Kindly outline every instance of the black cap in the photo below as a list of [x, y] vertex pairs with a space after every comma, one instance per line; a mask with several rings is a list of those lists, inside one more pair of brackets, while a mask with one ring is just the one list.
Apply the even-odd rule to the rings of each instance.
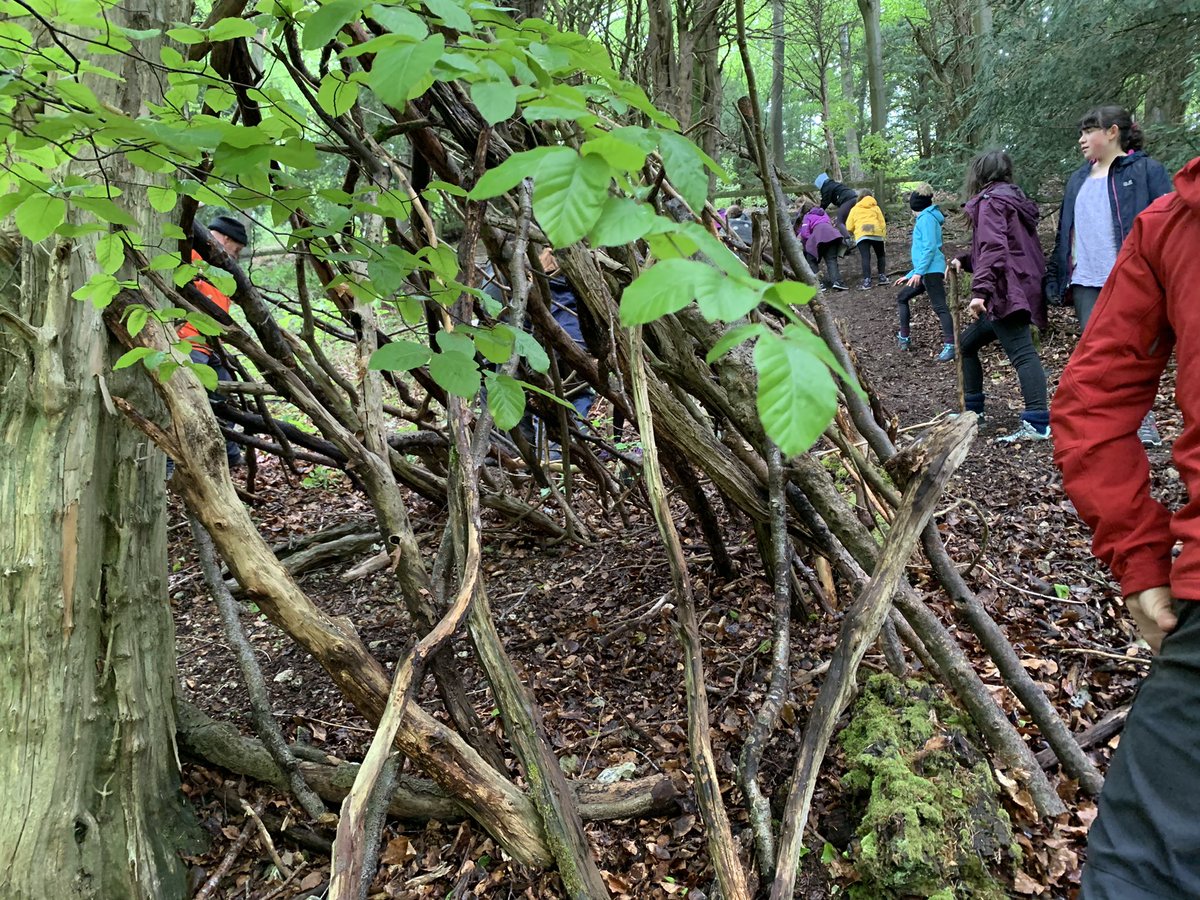
[[246, 229], [242, 222], [230, 216], [219, 216], [213, 220], [209, 226], [209, 230], [220, 233], [245, 247], [248, 243], [248, 237]]

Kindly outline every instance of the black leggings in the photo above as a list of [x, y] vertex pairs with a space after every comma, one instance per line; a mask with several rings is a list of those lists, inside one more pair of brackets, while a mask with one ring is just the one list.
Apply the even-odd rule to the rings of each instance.
[[865, 239], [857, 243], [860, 258], [863, 280], [870, 279], [870, 259], [872, 248], [875, 253], [879, 275], [884, 275], [886, 271], [885, 243], [881, 240]]
[[[829, 283], [841, 283], [841, 277], [839, 265], [839, 259], [843, 245], [840, 241], [830, 241], [819, 245], [820, 260], [825, 262]], [[818, 268], [818, 260], [806, 253], [807, 258], [815, 273]]]
[[954, 339], [953, 321], [946, 300], [943, 273], [931, 272], [922, 276], [922, 281], [915, 286], [904, 286], [897, 298], [900, 332], [903, 337], [908, 337], [910, 333], [910, 300], [924, 293], [928, 293], [931, 305], [940, 322], [944, 343], [953, 343]]
[[981, 318], [965, 330], [960, 338], [965, 400], [968, 409], [975, 412], [984, 412], [983, 372], [979, 357], [979, 350], [998, 340], [1016, 370], [1020, 382], [1026, 413], [1037, 412], [1042, 415], [1027, 418], [1045, 418], [1048, 408], [1046, 375], [1032, 341], [1029, 313], [1021, 312], [996, 320]]

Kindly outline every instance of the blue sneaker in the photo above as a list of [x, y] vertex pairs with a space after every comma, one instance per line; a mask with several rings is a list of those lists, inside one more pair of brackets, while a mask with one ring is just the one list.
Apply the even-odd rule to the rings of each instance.
[[897, 333], [896, 338], [899, 349], [903, 351], [911, 351], [911, 337]]
[[937, 361], [942, 362], [948, 362], [954, 360], [955, 356], [955, 347], [953, 343], [944, 343], [942, 349], [937, 357]]

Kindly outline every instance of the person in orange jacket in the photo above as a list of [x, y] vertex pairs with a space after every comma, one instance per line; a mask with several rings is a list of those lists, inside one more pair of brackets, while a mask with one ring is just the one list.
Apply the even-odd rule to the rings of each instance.
[[[1177, 173], [1174, 193], [1159, 198], [1137, 216], [1098, 297], [1088, 325], [1062, 376], [1052, 408], [1056, 463], [1062, 472], [1065, 490], [1093, 534], [1093, 551], [1119, 580], [1127, 608], [1157, 656], [1136, 697], [1107, 777], [1090, 835], [1080, 900], [1135, 900], [1200, 896], [1200, 679], [1200, 306], [1195, 301], [1200, 269], [1200, 157]], [[1174, 463], [1191, 499], [1173, 512], [1151, 496], [1149, 464], [1137, 431], [1156, 396], [1159, 380], [1174, 350], [1177, 359], [1176, 397], [1185, 427], [1173, 447]]]
[[[208, 226], [214, 242], [235, 261], [248, 243], [248, 235], [243, 222], [230, 216], [218, 216]], [[211, 348], [195, 327], [188, 322], [178, 329], [178, 336], [190, 342], [192, 346], [190, 357], [192, 362], [213, 367], [219, 381], [231, 381], [232, 377], [229, 371], [213, 353]], [[228, 313], [231, 306], [231, 299], [204, 278], [198, 277], [192, 282], [201, 293], [222, 311]], [[235, 442], [226, 440], [227, 459], [231, 469], [240, 467], [244, 461], [241, 447]], [[210, 399], [219, 413], [225, 402], [221, 395], [210, 392]], [[201, 255], [194, 248], [191, 256], [193, 263], [203, 262]]]

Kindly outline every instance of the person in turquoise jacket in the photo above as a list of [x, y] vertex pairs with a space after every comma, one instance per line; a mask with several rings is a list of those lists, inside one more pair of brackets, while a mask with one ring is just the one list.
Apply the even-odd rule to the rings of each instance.
[[909, 195], [909, 205], [916, 215], [912, 236], [911, 254], [912, 268], [903, 279], [904, 286], [897, 298], [899, 321], [898, 344], [902, 350], [911, 350], [910, 319], [910, 301], [923, 293], [928, 293], [931, 305], [938, 317], [941, 327], [943, 343], [937, 359], [946, 363], [954, 358], [954, 337], [953, 322], [946, 300], [944, 280], [946, 262], [942, 249], [944, 215], [933, 201], [933, 188], [927, 183], [922, 183]]

